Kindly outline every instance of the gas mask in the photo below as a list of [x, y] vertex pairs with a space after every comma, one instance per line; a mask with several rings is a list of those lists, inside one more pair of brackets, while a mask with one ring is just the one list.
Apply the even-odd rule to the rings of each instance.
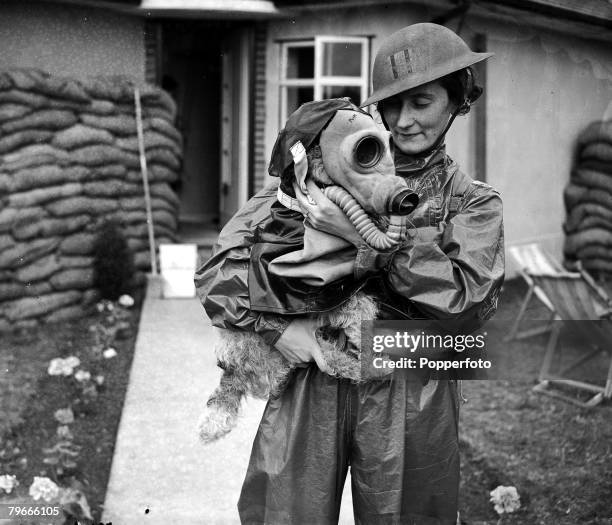
[[390, 150], [390, 133], [379, 128], [369, 116], [350, 110], [339, 110], [321, 134], [319, 144], [325, 170], [332, 184], [340, 186], [352, 195], [368, 214], [385, 215], [408, 215], [418, 203], [417, 195], [409, 191], [404, 180], [396, 175], [393, 159]]
[[[305, 105], [298, 110], [301, 120], [286, 127], [279, 137], [273, 158], [271, 173], [277, 173], [282, 169], [289, 174], [280, 152], [289, 151], [292, 159], [294, 182], [304, 195], [308, 196], [306, 181], [309, 176], [323, 191], [327, 198], [340, 207], [367, 244], [378, 250], [386, 250], [398, 245], [405, 238], [407, 227], [407, 216], [418, 205], [418, 196], [410, 191], [404, 179], [395, 175], [395, 168], [390, 149], [390, 133], [377, 126], [371, 117], [355, 108], [340, 108], [319, 127], [318, 142], [312, 133], [308, 135], [300, 130], [307, 129], [311, 121]], [[346, 240], [315, 229], [306, 220], [305, 225], [303, 248], [283, 255], [270, 262], [269, 270], [273, 275], [302, 278], [308, 284], [319, 286], [353, 273], [356, 248]], [[301, 212], [298, 202], [278, 188], [278, 199], [283, 205]], [[313, 108], [328, 101], [310, 103]], [[311, 130], [317, 127], [310, 125]]]

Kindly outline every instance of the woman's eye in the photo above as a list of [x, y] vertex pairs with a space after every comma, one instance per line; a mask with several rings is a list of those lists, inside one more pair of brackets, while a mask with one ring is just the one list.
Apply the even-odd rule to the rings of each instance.
[[428, 106], [431, 102], [429, 99], [421, 98], [417, 99], [414, 102], [415, 107], [420, 108], [422, 108]]

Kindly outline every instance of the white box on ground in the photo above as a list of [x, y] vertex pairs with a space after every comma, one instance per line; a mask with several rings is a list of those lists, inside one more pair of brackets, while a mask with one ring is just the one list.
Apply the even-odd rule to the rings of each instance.
[[162, 297], [167, 298], [189, 298], [195, 296], [194, 274], [196, 269], [197, 259], [197, 244], [160, 244], [159, 248], [160, 252], [160, 260], [161, 274], [163, 278], [162, 293]]

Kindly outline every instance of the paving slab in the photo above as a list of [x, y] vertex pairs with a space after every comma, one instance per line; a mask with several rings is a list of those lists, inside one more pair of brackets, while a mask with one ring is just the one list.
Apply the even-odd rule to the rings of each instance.
[[[161, 299], [161, 278], [150, 277], [143, 307], [127, 393], [119, 427], [102, 520], [117, 525], [227, 525], [240, 524], [236, 506], [254, 438], [265, 402], [251, 399], [244, 405], [238, 426], [226, 438], [205, 447], [197, 439], [196, 426], [200, 411], [209, 395], [218, 383], [220, 374], [213, 352], [213, 329], [198, 299]], [[349, 490], [345, 490], [340, 523], [346, 525], [353, 523]]]

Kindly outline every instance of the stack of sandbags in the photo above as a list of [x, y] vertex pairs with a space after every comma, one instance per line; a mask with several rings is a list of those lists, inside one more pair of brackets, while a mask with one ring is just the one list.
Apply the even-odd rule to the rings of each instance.
[[567, 266], [572, 268], [578, 259], [587, 270], [602, 272], [612, 272], [612, 120], [593, 122], [578, 138], [576, 162], [564, 194], [567, 217], [564, 227], [566, 235], [564, 251]]
[[[100, 223], [109, 218], [117, 219], [122, 227], [134, 256], [141, 281], [150, 266], [144, 194], [140, 165], [134, 104], [134, 86], [129, 80], [120, 78], [97, 78], [82, 82], [65, 78], [53, 77], [36, 70], [16, 70], [0, 73], [0, 329], [18, 325], [27, 326], [42, 321], [56, 320], [82, 315], [83, 307], [97, 299], [93, 288], [92, 249]], [[175, 239], [179, 200], [169, 185], [178, 178], [182, 153], [181, 136], [173, 125], [176, 109], [170, 96], [154, 86], [142, 85], [140, 89], [143, 108], [144, 138], [148, 168], [156, 242], [171, 242]]]

